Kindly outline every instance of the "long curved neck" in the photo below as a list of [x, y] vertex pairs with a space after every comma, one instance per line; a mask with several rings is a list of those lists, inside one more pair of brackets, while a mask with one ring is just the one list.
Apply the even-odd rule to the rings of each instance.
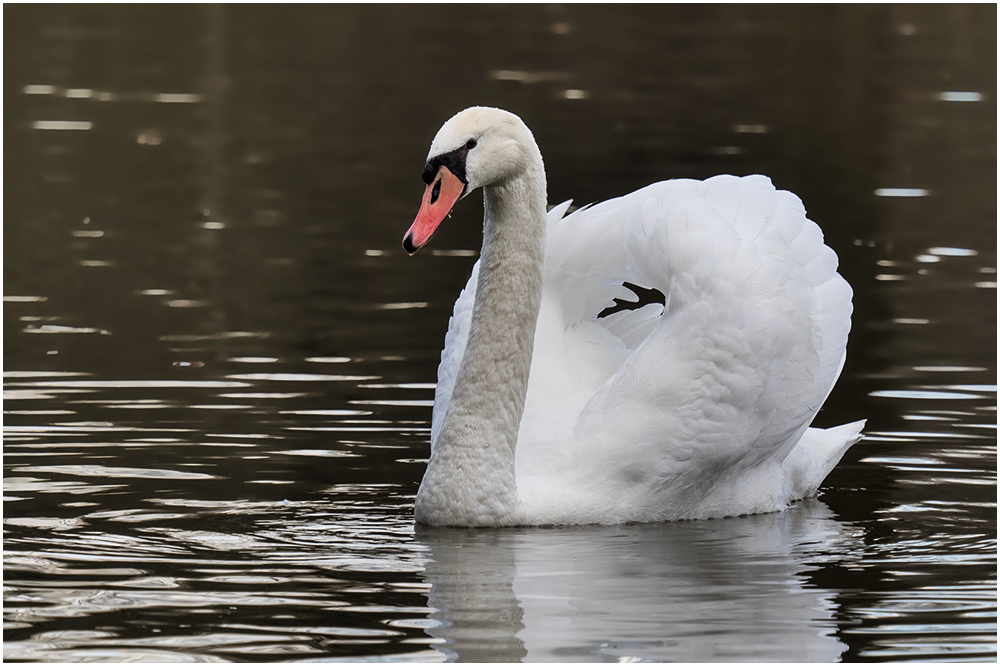
[[451, 398], [416, 503], [417, 520], [433, 524], [502, 525], [516, 522], [519, 505], [514, 469], [514, 454], [527, 388], [536, 325], [540, 304], [545, 246], [546, 198], [544, 169], [536, 147], [528, 168], [518, 176], [485, 188], [484, 238], [476, 296], [468, 340]]

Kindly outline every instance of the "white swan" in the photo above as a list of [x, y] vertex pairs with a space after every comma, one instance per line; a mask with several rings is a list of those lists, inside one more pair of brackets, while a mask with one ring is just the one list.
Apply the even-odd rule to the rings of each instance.
[[[420, 209], [402, 244], [411, 254], [426, 243], [459, 198], [482, 186], [486, 200], [482, 254], [455, 306], [440, 363], [433, 415], [431, 457], [416, 498], [416, 521], [435, 525], [490, 526], [642, 522], [707, 518], [775, 511], [813, 493], [850, 445], [859, 440], [864, 421], [824, 430], [808, 427], [841, 373], [850, 324], [852, 290], [836, 272], [837, 258], [794, 194], [775, 190], [768, 178], [720, 176], [705, 181], [671, 180], [565, 215], [569, 201], [546, 213], [546, 183], [541, 155], [530, 131], [516, 115], [498, 109], [473, 107], [450, 118], [434, 138], [423, 174], [427, 186]], [[599, 317], [615, 297], [630, 297], [622, 282], [658, 289], [667, 301]]]

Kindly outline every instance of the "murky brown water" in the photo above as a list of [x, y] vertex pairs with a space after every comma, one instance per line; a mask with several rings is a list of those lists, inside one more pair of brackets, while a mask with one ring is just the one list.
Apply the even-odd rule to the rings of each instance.
[[[790, 661], [996, 660], [996, 7], [466, 6], [114, 6], [5, 7], [4, 432], [5, 661], [556, 660]], [[835, 249], [857, 298], [848, 365], [818, 425], [868, 418], [868, 439], [852, 449], [815, 499], [782, 514], [679, 524], [493, 531], [413, 530], [412, 501], [426, 459], [435, 368], [452, 302], [476, 259], [481, 213], [474, 197], [462, 204], [427, 253], [407, 258], [398, 244], [419, 203], [421, 164], [434, 131], [456, 110], [474, 104], [498, 105], [519, 113], [533, 129], [547, 161], [551, 201], [606, 199], [663, 178], [758, 173], [799, 194]]]

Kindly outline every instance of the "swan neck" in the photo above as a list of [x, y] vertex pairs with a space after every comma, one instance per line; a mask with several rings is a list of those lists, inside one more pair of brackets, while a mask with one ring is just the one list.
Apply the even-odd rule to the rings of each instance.
[[[517, 437], [524, 406], [541, 295], [545, 244], [545, 179], [540, 156], [521, 175], [485, 188], [484, 240], [480, 262], [477, 290], [466, 348], [451, 397], [417, 501], [417, 520], [434, 523], [497, 525], [517, 523], [520, 506], [514, 472]], [[432, 488], [448, 488], [446, 498]]]

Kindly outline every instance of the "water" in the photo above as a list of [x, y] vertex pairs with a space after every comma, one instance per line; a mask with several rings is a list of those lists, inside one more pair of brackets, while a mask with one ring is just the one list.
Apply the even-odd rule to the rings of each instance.
[[[504, 660], [859, 661], [996, 660], [996, 7], [987, 5], [894, 7], [392, 7], [16, 6], [5, 10], [4, 443], [5, 659], [11, 661], [379, 661]], [[868, 438], [852, 449], [824, 485], [822, 495], [781, 514], [690, 523], [493, 531], [413, 529], [412, 502], [426, 460], [435, 367], [452, 303], [475, 261], [481, 213], [474, 197], [461, 204], [427, 251], [409, 259], [398, 247], [424, 189], [419, 177], [429, 140], [445, 118], [473, 102], [510, 107], [531, 125], [546, 158], [551, 202], [601, 200], [663, 178], [758, 173], [799, 194], [837, 252], [857, 297], [848, 365], [817, 423], [823, 427], [868, 417]]]

